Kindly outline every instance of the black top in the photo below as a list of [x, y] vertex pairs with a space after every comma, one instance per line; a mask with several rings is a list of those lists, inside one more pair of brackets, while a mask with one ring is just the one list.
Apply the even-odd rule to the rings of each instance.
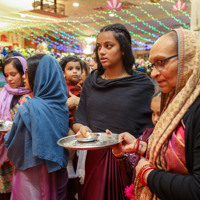
[[84, 83], [82, 91], [79, 105], [75, 115], [74, 123], [81, 123], [91, 128], [93, 132], [103, 132], [107, 129], [111, 130], [114, 133], [120, 133], [125, 131], [129, 132], [137, 137], [141, 135], [146, 127], [152, 128], [153, 126], [151, 119], [151, 114], [150, 105], [152, 96], [154, 92], [154, 88], [152, 83], [148, 77], [144, 74], [139, 72], [134, 71], [132, 75], [127, 77], [106, 80], [101, 78], [97, 70], [94, 70], [87, 78]]
[[147, 182], [150, 188], [151, 192], [156, 194], [160, 199], [165, 200], [200, 200], [200, 96], [194, 103], [183, 117], [183, 121], [186, 127], [185, 132], [185, 144], [186, 166], [190, 175], [184, 175], [172, 173], [161, 170], [154, 170], [149, 174]]

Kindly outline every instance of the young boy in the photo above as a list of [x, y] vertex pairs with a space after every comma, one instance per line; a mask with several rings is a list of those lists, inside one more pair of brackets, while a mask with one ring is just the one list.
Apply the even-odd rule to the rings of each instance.
[[[73, 135], [75, 134], [73, 130], [72, 129], [72, 124], [74, 120], [74, 116], [79, 102], [81, 90], [80, 84], [78, 84], [81, 79], [81, 75], [83, 70], [83, 68], [81, 64], [81, 60], [78, 58], [74, 56], [68, 56], [61, 59], [60, 64], [61, 67], [66, 81], [68, 92], [68, 96], [67, 105], [69, 109], [69, 130], [68, 135]], [[67, 168], [68, 172], [69, 178], [75, 178], [76, 175], [75, 174], [73, 166], [73, 160], [75, 153], [75, 151], [70, 151], [70, 154]]]

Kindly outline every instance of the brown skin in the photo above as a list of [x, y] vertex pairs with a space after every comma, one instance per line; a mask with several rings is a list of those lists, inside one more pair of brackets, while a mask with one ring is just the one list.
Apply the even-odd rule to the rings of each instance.
[[[165, 62], [164, 68], [161, 70], [160, 71], [158, 70], [154, 67], [152, 72], [151, 75], [152, 78], [156, 79], [163, 93], [173, 93], [175, 89], [177, 80], [178, 56]], [[174, 41], [167, 35], [164, 35], [156, 41], [151, 50], [150, 53], [149, 59], [151, 63], [155, 63], [154, 62], [159, 60], [164, 59], [177, 54], [178, 53], [175, 47]]]
[[[121, 152], [126, 153], [134, 153], [135, 151], [135, 147], [137, 139], [137, 138], [134, 137], [134, 136], [127, 132], [126, 132], [119, 134], [118, 138], [120, 140], [118, 141], [123, 141], [123, 142], [118, 144], [118, 145], [113, 146], [112, 149], [114, 154], [120, 154]], [[143, 143], [142, 151], [145, 151], [147, 147], [147, 146], [146, 142], [141, 141], [142, 145]], [[106, 132], [108, 134], [112, 134], [112, 132], [107, 129]]]
[[81, 86], [82, 86], [87, 76], [87, 74], [85, 70], [86, 69], [83, 69], [80, 80], [78, 84]]
[[95, 54], [93, 54], [90, 59], [89, 64], [89, 65], [92, 71], [93, 70], [97, 69], [97, 63], [95, 61]]
[[123, 65], [123, 60], [122, 55], [123, 57], [123, 53], [120, 49], [120, 45], [118, 41], [115, 38], [112, 31], [108, 31], [100, 33], [97, 39], [98, 53], [99, 59], [102, 65], [106, 70], [104, 74], [103, 73], [102, 78], [108, 79], [112, 79], [119, 78], [123, 76], [127, 76], [129, 74], [127, 74]]
[[71, 82], [76, 84], [80, 81], [82, 72], [80, 62], [75, 62], [71, 61], [66, 64], [66, 65], [63, 73], [65, 78], [67, 82]]
[[158, 121], [158, 120], [160, 116], [160, 111], [161, 97], [154, 97], [151, 102], [152, 119], [152, 121], [154, 125], [155, 126]]
[[31, 90], [31, 87], [30, 86], [28, 77], [27, 73], [27, 69], [26, 67], [26, 71], [24, 75], [22, 76], [25, 87], [26, 90]]
[[[85, 137], [87, 137], [87, 132], [90, 132], [90, 130], [86, 127], [81, 128], [83, 125], [84, 127], [84, 125], [79, 123], [75, 123], [74, 125], [73, 123], [73, 129], [76, 134], [82, 133], [81, 134]], [[80, 128], [82, 129], [81, 130], [80, 132]]]
[[[123, 65], [123, 58], [122, 60], [123, 53], [120, 49], [120, 45], [118, 41], [115, 38], [112, 31], [107, 31], [99, 34], [97, 38], [98, 54], [100, 61], [104, 68], [106, 68], [106, 70], [104, 74], [103, 73], [102, 78], [107, 79], [111, 79], [120, 78], [125, 76], [129, 76], [128, 73], [127, 74]], [[74, 123], [76, 124], [73, 124], [73, 128], [74, 132], [77, 132], [83, 124], [78, 123]], [[85, 128], [81, 129], [81, 134], [86, 137], [87, 136], [87, 132], [90, 132], [88, 128], [87, 127], [83, 127]]]
[[5, 64], [4, 72], [7, 83], [9, 84], [11, 88], [15, 88], [22, 87], [23, 85], [23, 80], [21, 75], [13, 65], [12, 62], [10, 63], [6, 65]]
[[75, 95], [70, 92], [72, 91], [69, 91], [69, 95], [71, 96], [67, 99], [67, 105], [69, 109], [73, 109], [77, 107], [79, 103], [80, 99], [80, 97], [78, 97]]

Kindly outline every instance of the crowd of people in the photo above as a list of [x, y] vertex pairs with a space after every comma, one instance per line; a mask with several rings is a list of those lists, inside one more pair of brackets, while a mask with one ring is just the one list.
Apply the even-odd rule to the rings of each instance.
[[[58, 63], [56, 59], [49, 55], [38, 54], [25, 60], [22, 55], [16, 52], [9, 53], [4, 59], [2, 65], [2, 71], [6, 81], [5, 86], [0, 91], [0, 120], [14, 121], [11, 129], [0, 133], [0, 200], [25, 200], [29, 199], [38, 200], [134, 200], [194, 200], [199, 199], [200, 193], [200, 136], [200, 38], [191, 31], [183, 29], [175, 29], [161, 36], [155, 43], [150, 51], [149, 60], [152, 64], [151, 78], [144, 73], [133, 70], [133, 66], [135, 62], [131, 47], [131, 35], [123, 24], [112, 24], [102, 28], [97, 36], [96, 47], [92, 56], [94, 60], [87, 63], [74, 56], [66, 56]], [[57, 142], [60, 138], [81, 133], [85, 137], [91, 132], [106, 132], [106, 134], [118, 133], [118, 138], [121, 142], [109, 148], [104, 148], [96, 150], [86, 150], [70, 151], [58, 145]]]

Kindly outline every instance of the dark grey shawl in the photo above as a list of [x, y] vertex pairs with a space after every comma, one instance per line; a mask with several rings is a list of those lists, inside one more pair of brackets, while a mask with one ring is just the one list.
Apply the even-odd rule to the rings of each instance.
[[148, 77], [144, 74], [139, 72], [134, 71], [131, 76], [115, 79], [106, 80], [101, 78], [96, 69], [87, 78], [83, 86], [80, 102], [78, 108], [76, 112], [74, 123], [81, 123], [88, 126], [95, 132], [105, 132], [106, 129], [110, 129], [114, 133], [119, 133], [127, 131], [134, 135], [138, 137], [142, 134], [145, 128], [149, 128], [153, 127], [151, 119], [151, 114], [150, 105], [152, 96], [154, 92], [154, 87], [152, 83]]

